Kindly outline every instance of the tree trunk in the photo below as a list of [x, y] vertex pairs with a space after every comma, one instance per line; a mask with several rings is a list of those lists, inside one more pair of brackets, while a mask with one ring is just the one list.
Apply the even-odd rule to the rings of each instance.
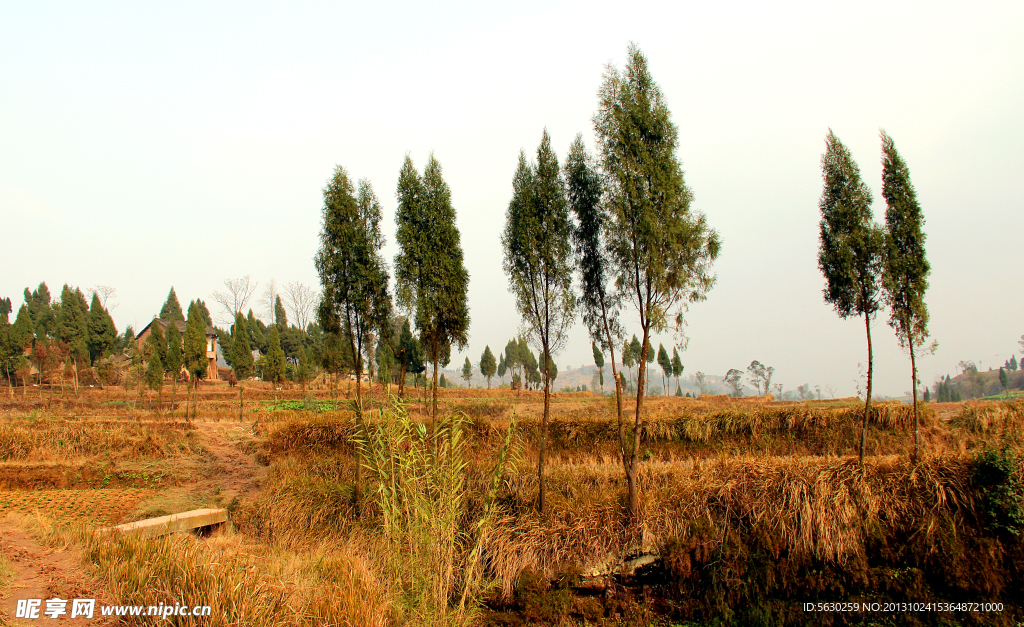
[[[627, 474], [629, 514], [631, 520], [636, 520], [638, 509], [637, 476], [637, 454], [640, 444], [642, 421], [642, 408], [645, 389], [646, 359], [644, 358], [639, 361], [638, 367], [636, 412], [633, 438], [633, 442]], [[643, 340], [641, 346], [646, 348], [649, 341], [649, 326], [643, 324]]]
[[866, 452], [866, 435], [870, 412], [872, 394], [873, 372], [873, 356], [870, 329], [870, 314], [864, 313], [865, 320], [868, 350], [868, 363], [867, 384], [865, 410], [864, 414], [859, 459], [861, 467], [863, 466]]
[[914, 428], [914, 449], [913, 462], [915, 465], [919, 462], [920, 448], [920, 444], [919, 413], [917, 397], [917, 389], [916, 364], [913, 339], [909, 330], [910, 326], [909, 323], [906, 327], [908, 331], [907, 335], [912, 367], [912, 391], [913, 399], [914, 419], [915, 423]]
[[439, 343], [436, 339], [432, 344], [433, 376], [432, 410], [431, 417], [431, 433], [433, 435], [436, 425], [438, 382], [439, 348]]
[[547, 366], [547, 362], [550, 358], [545, 347], [542, 354], [544, 361], [544, 406], [539, 446], [538, 479], [539, 483], [538, 506], [538, 510], [542, 515], [545, 511], [545, 495], [543, 471], [544, 467], [545, 453], [550, 403], [550, 375]]

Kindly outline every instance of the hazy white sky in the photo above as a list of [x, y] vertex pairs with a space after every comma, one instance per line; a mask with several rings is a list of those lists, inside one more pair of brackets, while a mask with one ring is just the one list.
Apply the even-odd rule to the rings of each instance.
[[[881, 221], [879, 127], [889, 132], [908, 164], [926, 217], [927, 249], [933, 272], [927, 298], [939, 351], [919, 361], [926, 384], [967, 358], [996, 368], [1015, 351], [1024, 328], [1024, 198], [1020, 183], [1024, 168], [1024, 4], [1018, 2], [680, 3], [524, 2], [501, 6], [472, 2], [420, 3], [106, 3], [66, 2], [0, 2], [0, 227], [4, 253], [0, 292], [19, 306], [23, 289], [46, 281], [55, 295], [63, 284], [116, 286], [115, 323], [140, 328], [157, 312], [172, 284], [182, 301], [210, 297], [225, 279], [249, 274], [256, 281], [319, 283], [312, 259], [317, 249], [323, 188], [336, 163], [371, 181], [385, 208], [386, 258], [394, 259], [394, 188], [406, 152], [420, 169], [433, 150], [450, 185], [470, 276], [471, 336], [467, 353], [475, 363], [486, 344], [498, 352], [520, 324], [501, 267], [500, 237], [519, 149], [533, 153], [546, 126], [562, 159], [577, 132], [594, 147], [591, 119], [605, 63], [623, 66], [629, 40], [643, 49], [680, 130], [679, 155], [699, 208], [722, 236], [717, 287], [688, 313], [686, 371], [719, 375], [757, 359], [776, 368], [775, 380], [790, 389], [809, 381], [851, 396], [866, 349], [862, 320], [841, 321], [822, 300], [823, 279], [816, 267], [821, 152], [830, 126], [851, 150], [875, 196], [874, 213]], [[878, 393], [898, 395], [909, 389], [909, 362], [880, 316], [874, 323]], [[592, 363], [586, 330], [577, 324], [559, 367]]]

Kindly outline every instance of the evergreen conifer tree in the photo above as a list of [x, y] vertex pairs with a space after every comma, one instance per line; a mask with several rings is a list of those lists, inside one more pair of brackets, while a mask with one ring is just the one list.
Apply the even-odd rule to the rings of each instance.
[[909, 174], [909, 169], [895, 148], [893, 141], [885, 132], [881, 131], [883, 155], [883, 196], [886, 202], [885, 262], [882, 281], [885, 302], [889, 305], [891, 312], [889, 324], [896, 332], [899, 343], [910, 352], [912, 376], [912, 390], [915, 420], [914, 461], [918, 462], [920, 443], [919, 413], [917, 405], [917, 392], [918, 388], [915, 347], [922, 345], [927, 335], [928, 312], [924, 299], [930, 267], [925, 255], [924, 243], [926, 238], [922, 229], [924, 221]]
[[167, 298], [160, 311], [159, 318], [172, 321], [184, 321], [185, 319], [181, 306], [172, 285]]
[[487, 344], [480, 360], [480, 369], [481, 373], [487, 380], [488, 389], [490, 388], [491, 382], [491, 378], [496, 374], [497, 368], [494, 355]]
[[821, 216], [818, 266], [826, 278], [825, 301], [831, 303], [840, 317], [864, 316], [868, 348], [867, 385], [860, 451], [860, 460], [863, 465], [873, 384], [873, 356], [870, 332], [871, 319], [879, 308], [879, 293], [885, 248], [883, 231], [873, 220], [870, 207], [872, 199], [870, 190], [860, 177], [860, 172], [849, 151], [830, 129], [826, 139], [826, 150], [821, 161], [824, 188], [819, 204]]
[[88, 346], [91, 362], [93, 363], [109, 354], [113, 349], [117, 339], [117, 332], [112, 319], [106, 309], [102, 307], [98, 294], [94, 293], [90, 307], [88, 321]]
[[173, 408], [176, 397], [176, 388], [183, 362], [183, 357], [182, 336], [179, 330], [176, 322], [172, 322], [167, 328], [165, 335], [167, 343], [167, 348], [165, 354], [164, 368], [166, 373], [172, 378], [172, 394], [171, 407]]
[[275, 325], [270, 325], [269, 348], [267, 355], [263, 358], [263, 380], [273, 382], [275, 385], [284, 381], [285, 369], [285, 356], [280, 343], [280, 336]]
[[[671, 364], [672, 368], [672, 374], [676, 381], [677, 391], [680, 390], [679, 385], [679, 378], [682, 374], [684, 370], [684, 366], [682, 364], [676, 348], [673, 348], [673, 355]], [[680, 396], [683, 394], [676, 394]]]
[[467, 388], [468, 387], [473, 375], [473, 368], [471, 363], [468, 357], [466, 357], [461, 373], [462, 378], [466, 381]]
[[455, 224], [455, 210], [452, 206], [450, 189], [443, 178], [440, 164], [431, 153], [422, 177], [416, 172], [410, 156], [406, 156], [398, 182], [398, 207], [396, 213], [398, 252], [395, 258], [396, 289], [399, 302], [408, 310], [415, 312], [414, 322], [424, 349], [433, 365], [434, 387], [432, 403], [431, 430], [436, 422], [438, 373], [443, 351], [454, 344], [461, 350], [467, 345], [470, 320], [467, 295], [469, 275], [464, 265], [459, 232]]
[[659, 348], [657, 356], [657, 360], [663, 372], [663, 381], [664, 395], [669, 396], [668, 385], [667, 381], [671, 378], [672, 372], [672, 364], [667, 352], [663, 345], [664, 344], [659, 344]]
[[[207, 343], [206, 338], [206, 318], [200, 306], [193, 301], [189, 307], [185, 333], [183, 339], [183, 352], [182, 356], [185, 367], [189, 375], [189, 387], [191, 394], [193, 419], [197, 416], [198, 404], [198, 391], [199, 381], [207, 376], [208, 360], [206, 354]], [[186, 420], [189, 416], [186, 408]]]
[[239, 394], [239, 420], [243, 420], [243, 393], [244, 383], [252, 373], [254, 366], [254, 362], [248, 340], [248, 331], [245, 320], [240, 312], [236, 311], [231, 348], [232, 369], [238, 382]]

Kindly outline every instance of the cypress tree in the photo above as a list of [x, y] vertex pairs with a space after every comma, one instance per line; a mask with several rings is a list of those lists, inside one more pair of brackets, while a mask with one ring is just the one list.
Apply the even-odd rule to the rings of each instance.
[[[606, 201], [609, 211], [607, 246], [616, 272], [615, 283], [620, 295], [636, 308], [642, 332], [641, 347], [649, 345], [652, 332], [666, 331], [670, 323], [681, 336], [683, 324], [683, 311], [687, 304], [704, 299], [716, 280], [710, 269], [721, 248], [717, 232], [707, 226], [705, 215], [691, 209], [693, 194], [686, 184], [677, 155], [678, 132], [664, 98], [649, 71], [646, 56], [634, 45], [629, 45], [627, 65], [621, 73], [609, 66], [599, 91], [600, 107], [593, 119], [608, 192]], [[630, 517], [636, 516], [638, 507], [637, 478], [643, 412], [644, 382], [647, 371], [645, 355], [640, 353], [633, 441], [623, 452]]]
[[928, 312], [924, 300], [930, 266], [926, 259], [924, 245], [926, 237], [922, 229], [924, 221], [909, 174], [909, 169], [895, 148], [893, 141], [885, 132], [881, 131], [883, 154], [883, 196], [886, 201], [885, 263], [882, 281], [885, 299], [891, 310], [889, 324], [896, 332], [899, 344], [910, 352], [915, 423], [914, 462], [918, 461], [920, 445], [919, 411], [917, 405], [917, 372], [914, 347], [922, 345], [927, 335]]
[[473, 370], [472, 365], [468, 357], [466, 357], [461, 373], [462, 377], [466, 382], [468, 388], [473, 374]]
[[[599, 377], [599, 381], [603, 394], [603, 370], [605, 363], [603, 352], [596, 342], [598, 341], [592, 341], [592, 352], [596, 369], [597, 368]], [[611, 356], [614, 360], [614, 355]]]
[[[684, 370], [684, 366], [682, 364], [676, 348], [673, 348], [673, 355], [671, 364], [673, 377], [676, 379], [677, 390], [679, 390], [679, 378], [682, 374]], [[680, 393], [676, 395], [683, 395]]]
[[166, 357], [167, 343], [159, 321], [154, 320], [150, 327], [150, 332], [146, 339], [143, 349], [144, 358], [147, 360], [155, 358], [159, 361], [162, 367]]
[[663, 372], [663, 379], [664, 395], [668, 397], [668, 386], [667, 381], [671, 378], [672, 372], [672, 364], [667, 352], [663, 345], [664, 344], [659, 344], [659, 349], [657, 355], [657, 361]]
[[288, 326], [287, 315], [280, 296], [279, 294], [276, 298], [274, 305], [274, 310], [275, 324], [282, 330], [287, 329]]
[[496, 373], [501, 381], [503, 386], [503, 378], [507, 370], [507, 364], [505, 358], [505, 353], [503, 352], [499, 354], [499, 362], [497, 366]]
[[480, 367], [481, 373], [487, 380], [488, 389], [490, 388], [491, 378], [496, 374], [497, 368], [494, 355], [487, 344], [480, 360]]
[[185, 319], [182, 309], [172, 285], [167, 298], [160, 311], [159, 318], [172, 321], [184, 321]]
[[117, 339], [117, 332], [112, 319], [106, 309], [102, 307], [98, 294], [94, 292], [90, 307], [88, 321], [88, 348], [92, 364], [104, 357], [112, 351]]
[[[199, 381], [206, 376], [208, 364], [206, 353], [206, 319], [201, 307], [193, 301], [189, 307], [185, 333], [183, 340], [183, 361], [189, 375], [189, 385], [192, 396], [192, 418], [196, 418], [198, 406], [198, 389]], [[186, 419], [190, 418], [186, 407]]]
[[171, 406], [173, 409], [175, 403], [177, 382], [179, 378], [183, 360], [182, 336], [176, 323], [172, 322], [168, 326], [165, 334], [167, 345], [164, 364], [165, 372], [171, 376], [172, 380], [172, 395]]
[[420, 339], [433, 364], [434, 388], [432, 403], [431, 431], [436, 423], [438, 370], [443, 350], [454, 344], [461, 350], [467, 345], [470, 320], [467, 295], [469, 275], [464, 265], [459, 232], [455, 224], [456, 213], [451, 204], [449, 187], [443, 178], [440, 164], [431, 153], [421, 179], [407, 154], [400, 174], [397, 191], [398, 205], [396, 213], [398, 252], [395, 258], [396, 289], [399, 301], [408, 310], [415, 310], [415, 323]]
[[248, 341], [248, 333], [245, 320], [240, 312], [235, 312], [234, 335], [231, 346], [232, 360], [232, 368], [238, 381], [239, 395], [239, 420], [243, 420], [243, 382], [247, 380], [253, 370], [254, 363]]
[[284, 381], [285, 367], [285, 356], [280, 343], [280, 337], [276, 325], [271, 325], [269, 337], [269, 350], [263, 361], [263, 380], [277, 384]]
[[61, 296], [61, 305], [57, 319], [58, 336], [61, 341], [68, 345], [70, 357], [78, 364], [90, 364], [88, 345], [88, 307], [85, 303], [84, 296], [79, 290], [73, 290], [65, 284]]
[[867, 387], [860, 450], [861, 465], [865, 454], [867, 425], [869, 416], [873, 383], [873, 358], [870, 330], [871, 319], [879, 308], [879, 293], [885, 246], [883, 231], [873, 220], [870, 208], [872, 199], [870, 191], [861, 179], [859, 169], [847, 149], [830, 129], [826, 139], [826, 150], [821, 161], [824, 188], [819, 203], [821, 216], [818, 265], [826, 280], [824, 296], [826, 302], [832, 304], [838, 315], [844, 319], [854, 316], [864, 316], [868, 348]]

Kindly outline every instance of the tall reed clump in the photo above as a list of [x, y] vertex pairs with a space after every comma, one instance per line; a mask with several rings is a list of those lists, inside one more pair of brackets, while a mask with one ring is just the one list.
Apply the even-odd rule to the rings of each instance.
[[501, 478], [517, 456], [513, 451], [515, 424], [512, 420], [500, 450], [482, 506], [476, 507], [467, 485], [468, 452], [466, 435], [467, 417], [455, 413], [442, 419], [431, 434], [424, 424], [413, 422], [402, 404], [393, 401], [380, 412], [379, 420], [367, 424], [364, 431], [356, 436], [356, 444], [368, 474], [369, 491], [380, 514], [381, 548], [378, 558], [400, 595], [398, 602], [407, 620], [420, 625], [468, 625], [476, 614], [485, 584], [480, 562], [482, 545], [497, 515], [496, 497]]

